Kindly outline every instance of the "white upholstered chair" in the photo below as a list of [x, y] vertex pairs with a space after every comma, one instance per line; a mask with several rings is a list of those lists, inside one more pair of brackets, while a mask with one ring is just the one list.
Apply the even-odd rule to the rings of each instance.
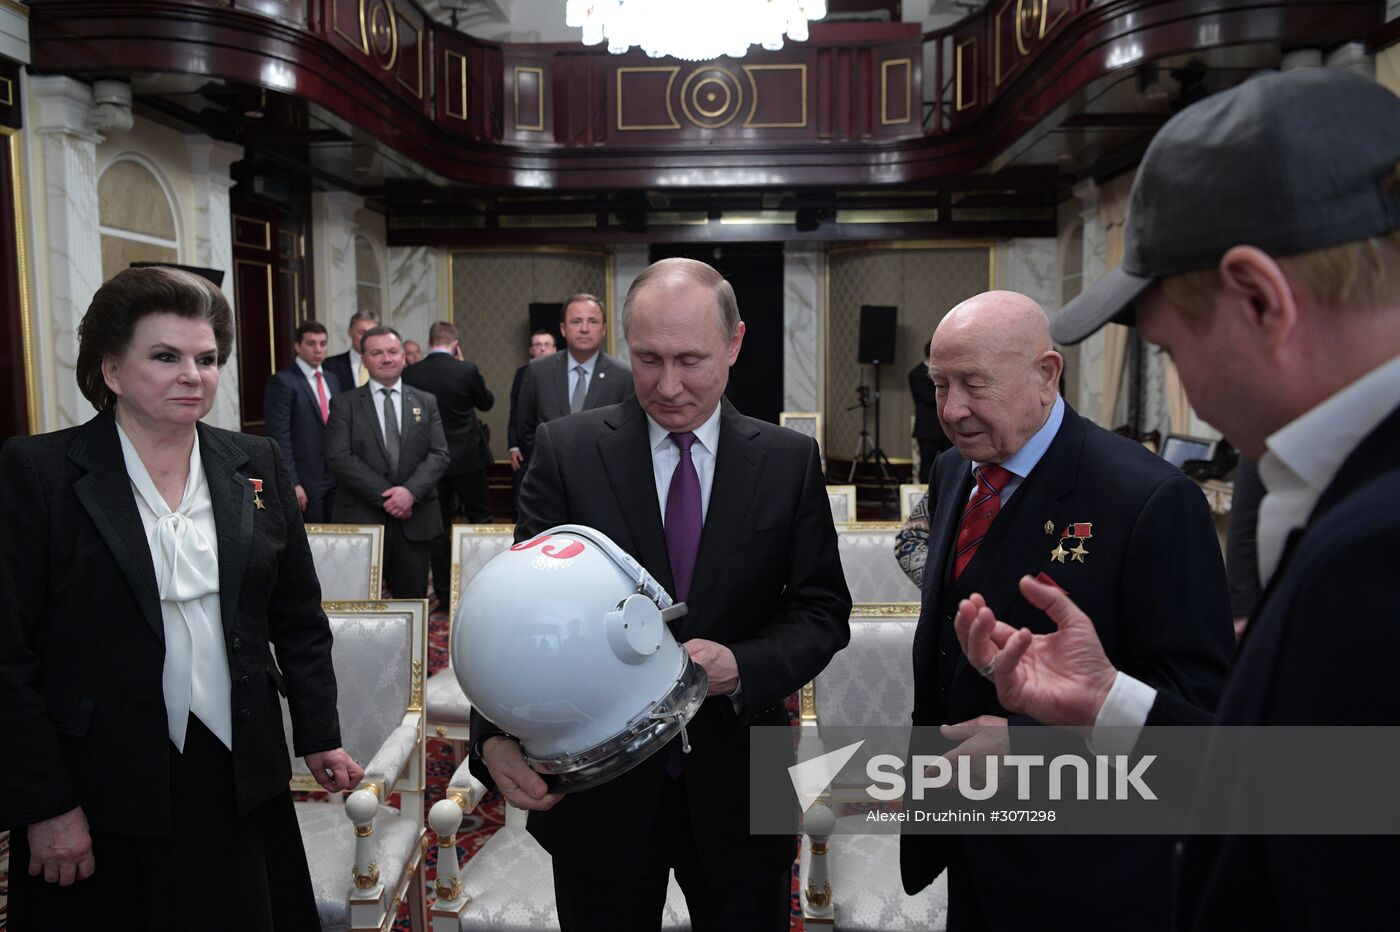
[[[423, 872], [425, 755], [422, 704], [426, 660], [427, 600], [323, 602], [333, 635], [333, 660], [340, 688], [338, 700], [342, 745], [365, 769], [364, 782], [344, 803], [307, 800], [295, 803], [323, 931], [390, 929], [401, 903], [407, 901], [414, 930], [425, 929]], [[293, 756], [293, 790], [320, 790], [300, 758]], [[395, 792], [401, 797], [398, 809], [387, 804]], [[290, 720], [284, 703], [284, 726], [290, 739]]]
[[[847, 932], [908, 932], [946, 929], [947, 913], [946, 873], [915, 897], [905, 895], [900, 876], [898, 835], [863, 833], [864, 811], [844, 812], [840, 804], [844, 777], [838, 777], [818, 805], [828, 807], [837, 817], [835, 831], [824, 840], [803, 836], [800, 860], [802, 906], [808, 929], [827, 923]], [[801, 694], [803, 759], [823, 753], [822, 728], [907, 726], [913, 693], [911, 651], [919, 610], [907, 605], [855, 605], [850, 619], [851, 641]], [[904, 756], [908, 748], [892, 746], [872, 750]], [[888, 739], [893, 744], [902, 732], [889, 728]], [[862, 796], [858, 785], [851, 784], [852, 796]]]
[[899, 489], [900, 511], [900, 521], [907, 521], [914, 508], [927, 493], [927, 484], [900, 484]]
[[865, 522], [837, 526], [839, 552], [843, 570], [854, 603], [919, 603], [921, 596], [919, 590], [901, 570], [894, 551], [895, 535], [901, 525], [896, 522]]
[[[437, 875], [434, 885], [435, 901], [431, 909], [432, 932], [547, 932], [559, 929], [550, 857], [526, 829], [527, 814], [506, 804], [505, 822], [462, 868], [458, 862], [455, 839], [464, 814], [472, 811], [484, 793], [484, 787], [469, 772], [467, 763], [462, 763], [450, 781], [444, 799], [435, 803], [428, 819], [439, 844]], [[661, 927], [664, 932], [683, 932], [691, 927], [684, 897], [672, 873], [669, 883]]]
[[323, 601], [343, 601], [377, 599], [382, 595], [383, 527], [379, 525], [307, 524], [306, 529]]
[[828, 485], [827, 490], [832, 513], [833, 521], [838, 524], [855, 522], [857, 518], [856, 499], [856, 485]]
[[826, 470], [826, 462], [822, 415], [817, 412], [806, 412], [785, 411], [780, 412], [779, 425], [813, 438], [817, 443], [821, 468], [824, 475]]
[[[449, 621], [454, 621], [461, 593], [467, 584], [486, 562], [509, 547], [513, 540], [513, 526], [457, 524], [453, 526], [451, 540], [451, 563], [453, 575], [450, 592]], [[429, 677], [426, 688], [426, 711], [429, 735], [453, 742], [458, 761], [464, 757], [464, 744], [469, 738], [470, 703], [458, 684], [450, 665]]]

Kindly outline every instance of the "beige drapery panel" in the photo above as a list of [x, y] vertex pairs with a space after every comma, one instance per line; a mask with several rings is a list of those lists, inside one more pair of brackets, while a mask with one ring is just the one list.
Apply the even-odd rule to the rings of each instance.
[[[1099, 188], [1099, 213], [1105, 236], [1105, 272], [1115, 269], [1122, 263], [1125, 245], [1125, 221], [1132, 182], [1135, 176], [1135, 171], [1118, 176]], [[1100, 423], [1110, 429], [1114, 426], [1113, 418], [1125, 366], [1128, 328], [1117, 324], [1109, 324], [1104, 330], [1104, 387]]]

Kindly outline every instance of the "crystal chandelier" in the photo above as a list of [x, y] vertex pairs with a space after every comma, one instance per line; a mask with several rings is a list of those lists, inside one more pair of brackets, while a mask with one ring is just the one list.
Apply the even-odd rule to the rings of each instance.
[[670, 57], [694, 61], [708, 61], [722, 56], [743, 57], [754, 43], [770, 51], [783, 48], [785, 34], [795, 42], [808, 39], [808, 20], [820, 20], [827, 14], [826, 0], [566, 0], [566, 25], [583, 29], [582, 42], [591, 46], [607, 40], [609, 52], [619, 55], [638, 45], [651, 57]]

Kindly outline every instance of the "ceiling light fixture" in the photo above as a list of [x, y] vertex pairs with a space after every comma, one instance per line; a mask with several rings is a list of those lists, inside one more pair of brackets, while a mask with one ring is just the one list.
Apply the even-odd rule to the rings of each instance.
[[782, 48], [785, 36], [797, 42], [808, 39], [808, 20], [821, 20], [828, 12], [825, 0], [679, 0], [566, 0], [566, 25], [583, 29], [582, 42], [591, 46], [606, 41], [610, 53], [621, 54], [637, 45], [651, 57], [671, 57], [692, 61], [708, 61], [722, 56], [743, 57], [754, 43], [772, 52]]

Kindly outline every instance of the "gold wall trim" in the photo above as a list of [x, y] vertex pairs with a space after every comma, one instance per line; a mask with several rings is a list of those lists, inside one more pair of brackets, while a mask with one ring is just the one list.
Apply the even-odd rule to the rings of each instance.
[[13, 82], [7, 78], [0, 77], [0, 106], [11, 106], [14, 100], [13, 93]]
[[34, 323], [31, 318], [32, 308], [28, 267], [29, 253], [28, 229], [25, 220], [25, 191], [21, 166], [21, 149], [18, 131], [0, 126], [0, 137], [8, 144], [13, 194], [13, 217], [16, 247], [16, 261], [18, 268], [18, 286], [22, 349], [25, 373], [27, 419], [29, 434], [38, 433], [40, 420], [39, 410], [38, 371], [34, 339]]
[[[270, 222], [241, 215], [234, 214], [234, 222], [233, 238], [234, 245], [265, 250], [271, 250], [272, 246], [271, 241]], [[252, 224], [257, 224], [263, 228], [263, 241], [260, 243], [247, 241], [239, 238], [237, 231], [237, 224], [239, 220]]]
[[[545, 98], [544, 71], [542, 67], [532, 66], [513, 66], [513, 82], [515, 129], [527, 131], [544, 131], [544, 102]], [[522, 122], [520, 106], [520, 82], [522, 74], [534, 74], [537, 82], [536, 113], [535, 121], [529, 124]]]
[[[376, 59], [387, 55], [387, 61], [375, 61], [384, 72], [393, 71], [397, 61], [399, 52], [398, 21], [397, 11], [388, 0], [379, 0], [369, 14], [369, 30], [378, 38], [380, 29], [387, 29], [387, 49], [381, 50], [376, 43], [373, 49]], [[387, 18], [387, 25], [382, 27], [377, 14], [382, 10]], [[365, 0], [362, 0], [361, 9], [365, 7]]]
[[30, 14], [29, 7], [14, 0], [0, 0], [0, 8], [8, 9], [23, 18], [27, 20]]
[[[809, 122], [808, 107], [808, 72], [806, 63], [794, 64], [766, 64], [756, 65], [746, 64], [742, 66], [749, 80], [752, 96], [748, 117], [743, 124], [743, 128], [806, 128]], [[800, 122], [756, 122], [753, 118], [756, 112], [759, 100], [759, 93], [754, 72], [759, 71], [779, 71], [781, 70], [798, 70], [801, 76], [801, 110], [802, 116]]]
[[[272, 268], [272, 263], [266, 262], [257, 262], [245, 259], [234, 259], [235, 282], [238, 270], [242, 267], [247, 266], [257, 267], [261, 265], [266, 277], [266, 291], [268, 326], [269, 327], [268, 338], [271, 371], [267, 374], [274, 375], [277, 369], [277, 358], [275, 338], [275, 307]], [[240, 325], [238, 334], [239, 344], [243, 346], [244, 340]], [[243, 354], [239, 355], [241, 370]], [[244, 315], [239, 314], [237, 319], [242, 320]]]
[[365, 12], [366, 0], [360, 0], [358, 7], [358, 26], [359, 32], [358, 36], [345, 32], [341, 27], [339, 20], [339, 5], [332, 4], [332, 28], [335, 33], [341, 36], [364, 54], [368, 56], [369, 52], [365, 20]]
[[[971, 94], [964, 95], [969, 82], [965, 80], [965, 70], [968, 77], [975, 75], [977, 68], [977, 38], [973, 37], [958, 44], [955, 49], [955, 111], [959, 112], [977, 104], [977, 100], [974, 87]], [[970, 48], [970, 65], [965, 69], [964, 64], [964, 50]]]
[[450, 50], [445, 50], [445, 68], [450, 76], [451, 66], [451, 60], [455, 58], [461, 61], [461, 78], [460, 82], [461, 104], [460, 113], [453, 111], [449, 105], [444, 111], [446, 115], [465, 121], [468, 117], [469, 106], [468, 101], [468, 62], [466, 56]]
[[[690, 122], [701, 129], [716, 129], [724, 127], [734, 120], [743, 106], [743, 87], [735, 75], [727, 69], [717, 66], [708, 66], [695, 69], [684, 81], [680, 95], [682, 111]], [[729, 95], [729, 86], [713, 75], [717, 73], [723, 75], [733, 86], [733, 95], [739, 97], [737, 101], [727, 101], [724, 105], [713, 111], [708, 111], [696, 106], [699, 116], [691, 109], [690, 93], [693, 83], [699, 79], [699, 84], [695, 86], [696, 90], [710, 83], [718, 84]], [[734, 106], [728, 117], [717, 119], [728, 110], [731, 102]], [[669, 114], [670, 108], [670, 86], [668, 82], [667, 103]]]
[[[680, 70], [680, 66], [647, 66], [645, 67], [619, 67], [616, 71], [616, 124], [619, 131], [659, 130], [682, 129], [681, 125], [676, 119], [671, 99], [674, 82]], [[669, 124], [624, 124], [622, 119], [623, 105], [623, 75], [629, 73], [660, 73], [661, 71], [669, 74], [664, 98]]]
[[838, 534], [843, 531], [852, 532], [866, 532], [897, 531], [904, 525], [900, 521], [866, 521], [864, 522], [839, 522], [835, 524]]
[[[423, 64], [425, 37], [422, 29], [417, 29], [415, 45], [416, 49], [416, 88], [409, 85], [396, 73], [397, 82], [412, 92], [417, 99], [422, 100], [424, 95]], [[396, 55], [398, 45], [396, 32]]]
[[[912, 58], [884, 60], [881, 64], [881, 125], [893, 125], [910, 123], [913, 117], [912, 106]], [[904, 118], [894, 119], [889, 117], [889, 71], [895, 67], [904, 67]]]
[[888, 602], [886, 603], [857, 603], [853, 605], [851, 612], [852, 620], [858, 617], [871, 618], [918, 618], [921, 611], [921, 602]]

